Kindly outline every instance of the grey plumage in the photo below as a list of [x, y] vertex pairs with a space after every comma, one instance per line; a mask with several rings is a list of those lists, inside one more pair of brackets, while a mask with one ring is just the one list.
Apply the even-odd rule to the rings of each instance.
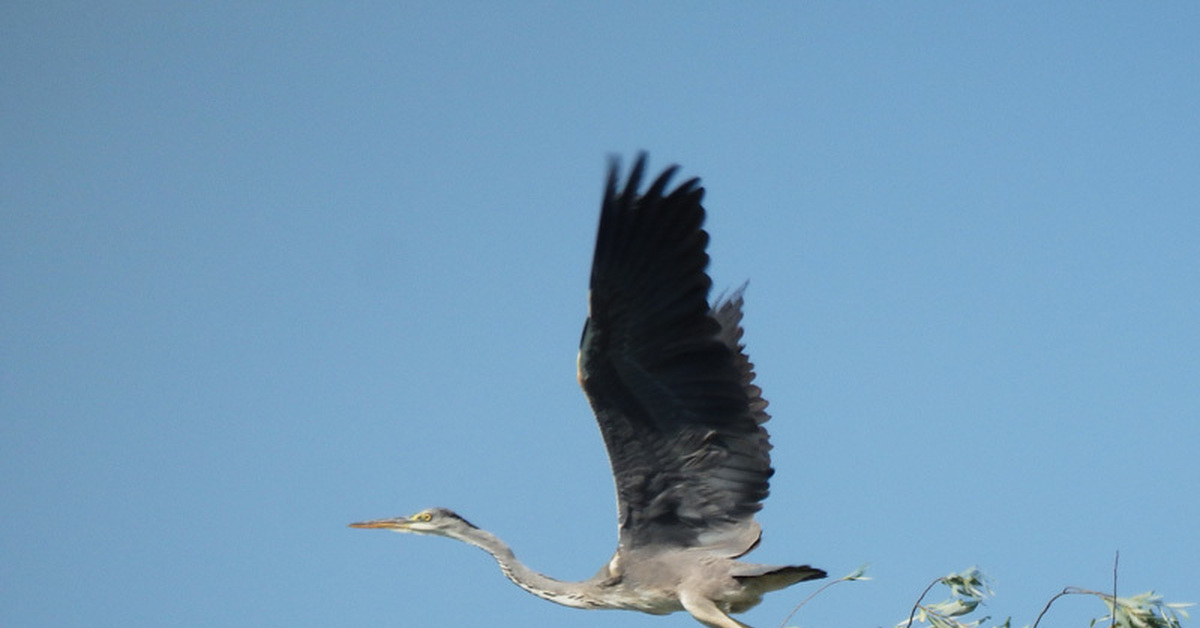
[[758, 544], [761, 530], [753, 518], [767, 495], [771, 468], [764, 399], [741, 341], [742, 289], [710, 306], [702, 186], [694, 178], [666, 192], [675, 167], [669, 168], [640, 193], [646, 155], [638, 158], [623, 189], [619, 189], [617, 164], [611, 164], [598, 230], [589, 290], [589, 313], [581, 339], [577, 373], [596, 416], [607, 447], [617, 489], [619, 545], [612, 559], [594, 578], [578, 583], [559, 582], [524, 567], [501, 540], [445, 509], [431, 509], [410, 517], [370, 521], [353, 526], [448, 536], [481, 547], [495, 557], [505, 575], [527, 591], [558, 603], [581, 608], [621, 608], [658, 614], [686, 610], [705, 625], [721, 628], [745, 626], [728, 616], [756, 605], [764, 593], [826, 574], [808, 566], [765, 566], [736, 561]]

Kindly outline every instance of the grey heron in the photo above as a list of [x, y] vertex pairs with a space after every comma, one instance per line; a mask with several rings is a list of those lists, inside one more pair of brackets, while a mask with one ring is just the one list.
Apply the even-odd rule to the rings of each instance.
[[626, 609], [660, 615], [685, 610], [701, 623], [714, 628], [749, 628], [729, 616], [759, 604], [763, 594], [827, 575], [823, 570], [804, 565], [761, 565], [737, 560], [758, 546], [762, 530], [753, 517], [768, 494], [771, 466], [764, 400], [742, 342], [742, 290], [709, 306], [708, 235], [704, 229], [703, 189], [696, 177], [666, 191], [677, 166], [668, 168], [641, 193], [646, 155], [640, 153], [622, 190], [616, 161], [611, 163], [601, 212], [590, 280], [589, 307], [578, 356], [578, 378], [594, 411], [608, 451], [617, 491], [619, 545], [611, 559], [590, 579], [579, 582], [558, 581], [519, 563], [509, 545], [446, 508], [431, 508], [410, 516], [353, 523], [350, 527], [444, 536], [479, 547], [494, 557], [505, 577], [534, 595], [566, 606], [588, 609]]

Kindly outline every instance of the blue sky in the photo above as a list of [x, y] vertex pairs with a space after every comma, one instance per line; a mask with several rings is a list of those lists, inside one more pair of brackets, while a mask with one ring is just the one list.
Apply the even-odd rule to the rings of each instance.
[[[293, 3], [114, 3], [7, 3], [0, 11], [0, 351], [3, 357], [0, 402], [0, 618], [9, 626], [690, 626], [693, 620], [571, 610], [534, 599], [505, 581], [482, 552], [447, 541], [350, 530], [346, 523], [444, 505], [502, 536], [533, 567], [561, 578], [586, 579], [609, 557], [615, 542], [612, 484], [603, 447], [573, 370], [606, 158], [648, 149], [653, 170], [675, 163], [706, 183], [714, 285], [733, 288], [748, 279], [746, 338], [772, 411], [775, 474], [758, 561], [810, 563], [842, 575], [867, 562], [874, 580], [827, 591], [792, 621], [803, 626], [888, 626], [902, 619], [928, 580], [976, 563], [995, 578], [990, 612], [1024, 626], [1062, 586], [1110, 587], [1113, 551], [1121, 550], [1120, 591], [1158, 590], [1174, 601], [1200, 601], [1197, 486], [1200, 437], [1200, 116], [1200, 8], [1184, 3], [759, 3]], [[740, 618], [759, 628], [775, 626], [812, 588], [802, 584]], [[1103, 612], [1098, 602], [1070, 599], [1051, 610], [1054, 625], [1078, 625]]]

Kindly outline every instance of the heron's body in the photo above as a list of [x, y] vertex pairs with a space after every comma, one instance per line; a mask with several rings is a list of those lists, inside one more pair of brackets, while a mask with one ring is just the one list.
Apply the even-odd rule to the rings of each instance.
[[608, 450], [617, 488], [619, 543], [613, 558], [592, 578], [582, 582], [560, 582], [523, 566], [504, 542], [446, 509], [436, 508], [408, 517], [363, 522], [354, 526], [447, 536], [478, 546], [494, 556], [507, 578], [534, 595], [568, 606], [589, 609], [610, 608], [662, 614], [685, 610], [703, 624], [716, 628], [745, 627], [728, 616], [756, 606], [763, 594], [806, 580], [824, 577], [826, 572], [807, 566], [767, 566], [738, 561], [758, 544], [761, 530], [753, 518], [767, 495], [771, 470], [764, 398], [753, 381], [753, 367], [741, 346], [741, 290], [709, 307], [707, 233], [703, 231], [702, 189], [695, 178], [665, 193], [673, 168], [661, 174], [644, 194], [639, 192], [645, 156], [639, 158], [623, 191], [618, 189], [616, 166], [611, 169], [597, 237], [589, 294], [589, 311], [579, 351], [579, 380], [590, 400]]

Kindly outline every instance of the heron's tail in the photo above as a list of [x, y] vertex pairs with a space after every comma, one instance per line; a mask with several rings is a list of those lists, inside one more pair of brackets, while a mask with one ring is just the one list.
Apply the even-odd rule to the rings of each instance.
[[826, 571], [806, 565], [800, 566], [780, 566], [745, 564], [741, 564], [734, 571], [732, 575], [742, 583], [764, 593], [781, 589], [800, 582], [827, 577]]

